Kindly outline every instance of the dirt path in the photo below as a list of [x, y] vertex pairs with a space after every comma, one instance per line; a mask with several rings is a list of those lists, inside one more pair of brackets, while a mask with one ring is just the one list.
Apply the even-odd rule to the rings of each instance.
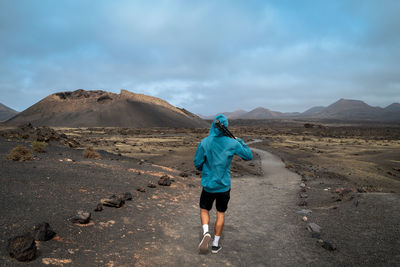
[[[169, 238], [163, 243], [161, 251], [149, 258], [147, 264], [152, 265], [177, 266], [265, 266], [292, 266], [308, 264], [314, 262], [317, 256], [309, 249], [305, 249], [302, 239], [306, 233], [304, 229], [304, 223], [299, 223], [299, 219], [296, 213], [296, 197], [300, 180], [298, 175], [287, 170], [281, 160], [268, 152], [257, 149], [251, 149], [260, 155], [265, 176], [259, 177], [247, 177], [232, 179], [231, 199], [226, 216], [224, 231], [221, 241], [223, 248], [218, 254], [199, 255], [197, 247], [202, 234], [199, 218], [198, 202], [201, 188], [197, 186], [196, 190], [190, 190], [188, 200], [180, 208], [182, 213], [174, 219], [173, 223], [169, 224], [164, 231]], [[215, 209], [211, 213], [210, 226], [215, 222]]]

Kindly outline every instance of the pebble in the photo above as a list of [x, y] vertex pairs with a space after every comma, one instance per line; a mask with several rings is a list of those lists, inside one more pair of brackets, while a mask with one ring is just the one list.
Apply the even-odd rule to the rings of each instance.
[[302, 220], [306, 222], [308, 219], [305, 215], [304, 217], [303, 215]]
[[308, 194], [304, 193], [300, 193], [300, 198], [308, 198]]
[[310, 232], [320, 233], [321, 229], [321, 227], [315, 223], [308, 223], [307, 228]]
[[298, 214], [303, 215], [309, 215], [307, 214], [312, 213], [312, 210], [308, 209], [303, 209], [295, 212]]
[[313, 237], [311, 238], [315, 238], [320, 240], [321, 234], [316, 232], [313, 232], [311, 236]]
[[300, 186], [300, 187], [304, 188], [306, 186], [305, 183], [301, 183]]
[[81, 210], [79, 210], [78, 212], [77, 210], [77, 215], [72, 218], [71, 217], [71, 222], [76, 223], [82, 224], [86, 224], [89, 223], [91, 217], [91, 213], [89, 212], [85, 212]]
[[102, 211], [103, 209], [103, 205], [100, 203], [99, 202], [94, 210], [96, 212]]
[[153, 182], [149, 182], [147, 186], [147, 187], [152, 188], [156, 188], [156, 186]]
[[141, 188], [137, 188], [137, 191], [142, 192], [146, 192], [146, 189], [143, 187], [139, 187]]
[[301, 202], [298, 203], [298, 206], [307, 206], [307, 204], [308, 204], [306, 200], [303, 199], [299, 201]]
[[324, 242], [323, 240], [322, 247], [326, 249], [326, 250], [333, 251], [337, 249], [335, 244], [334, 244], [330, 241], [329, 240], [325, 240]]

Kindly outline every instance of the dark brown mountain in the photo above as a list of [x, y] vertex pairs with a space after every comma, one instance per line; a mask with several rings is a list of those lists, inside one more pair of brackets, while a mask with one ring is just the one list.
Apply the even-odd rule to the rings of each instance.
[[134, 93], [124, 90], [119, 94], [99, 90], [93, 91], [87, 91], [80, 89], [75, 91], [61, 92], [50, 95], [17, 115], [5, 123], [11, 125], [18, 125], [30, 122], [36, 126], [90, 127], [183, 127], [191, 128], [207, 126], [208, 124], [195, 115], [183, 109], [176, 108], [167, 102], [161, 99], [141, 94]]
[[13, 117], [18, 114], [18, 112], [0, 103], [0, 122], [3, 121], [5, 121]]
[[334, 119], [357, 120], [372, 120], [379, 119], [382, 114], [382, 108], [377, 107], [373, 107], [368, 105], [362, 101], [356, 100], [341, 99], [318, 112], [311, 116], [326, 119], [324, 118]]

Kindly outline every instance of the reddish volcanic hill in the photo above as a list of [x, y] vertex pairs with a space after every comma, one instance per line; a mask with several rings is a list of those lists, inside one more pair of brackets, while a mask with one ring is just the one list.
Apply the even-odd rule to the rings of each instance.
[[5, 121], [11, 118], [17, 114], [18, 114], [18, 112], [0, 103], [0, 121]]
[[133, 93], [122, 89], [120, 94], [111, 93], [99, 90], [93, 91], [86, 91], [81, 89], [71, 92], [62, 92], [53, 94], [43, 99], [5, 123], [9, 125], [18, 125], [30, 122], [36, 126], [90, 127], [180, 127], [193, 128], [207, 126], [207, 124], [197, 116], [183, 109], [176, 108], [164, 100], [146, 95]]

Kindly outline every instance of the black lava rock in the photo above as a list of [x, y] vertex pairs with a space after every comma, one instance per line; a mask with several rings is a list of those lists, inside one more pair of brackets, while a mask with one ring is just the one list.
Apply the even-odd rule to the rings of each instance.
[[325, 240], [322, 245], [322, 247], [326, 249], [326, 250], [333, 251], [337, 249], [335, 243], [334, 245], [331, 241]]
[[125, 202], [122, 198], [115, 195], [113, 195], [109, 198], [107, 198], [101, 199], [101, 203], [105, 206], [119, 208], [125, 204]]
[[53, 238], [56, 233], [55, 233], [47, 222], [43, 222], [38, 224], [33, 227], [33, 236], [35, 240], [42, 241], [47, 241]]
[[301, 193], [299, 194], [300, 198], [308, 198], [308, 194], [306, 193]]
[[35, 240], [31, 234], [32, 233], [25, 233], [25, 234], [8, 239], [7, 250], [10, 256], [18, 260], [19, 261], [30, 261], [34, 259], [36, 255], [37, 248], [36, 245]]
[[317, 232], [313, 232], [312, 234], [312, 238], [320, 239], [321, 235], [321, 234]]
[[185, 172], [183, 172], [179, 174], [181, 175], [179, 176], [184, 177], [188, 177], [189, 175]]
[[156, 188], [156, 186], [153, 182], [149, 182], [147, 186], [147, 187], [152, 188]]
[[169, 186], [171, 185], [171, 181], [168, 175], [165, 175], [161, 177], [160, 178], [158, 182], [159, 185], [165, 186]]
[[124, 192], [126, 193], [119, 194], [118, 197], [125, 201], [130, 200], [132, 200], [133, 197], [131, 193], [129, 192]]
[[103, 205], [100, 203], [99, 202], [94, 210], [95, 212], [99, 212], [103, 210]]
[[298, 206], [307, 206], [307, 201], [303, 199], [299, 201]]

